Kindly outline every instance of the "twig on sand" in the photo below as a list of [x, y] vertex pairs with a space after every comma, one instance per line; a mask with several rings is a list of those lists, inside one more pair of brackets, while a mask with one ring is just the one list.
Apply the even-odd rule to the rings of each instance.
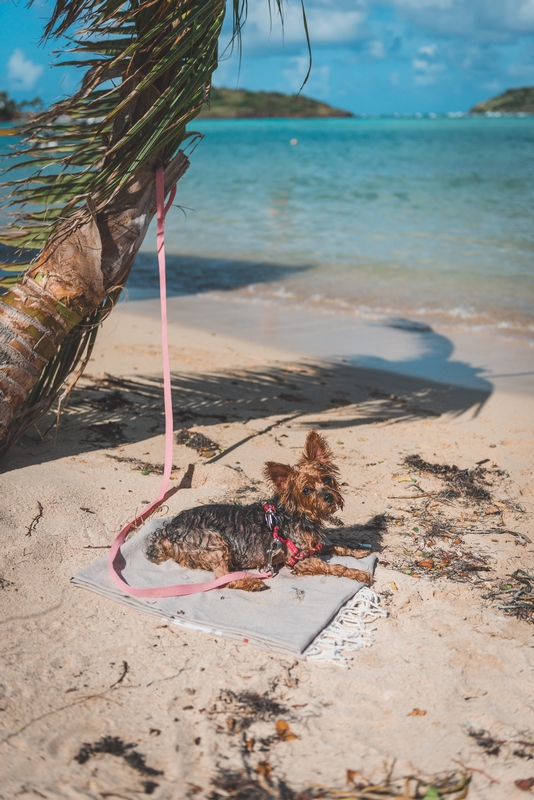
[[123, 681], [127, 674], [129, 670], [129, 666], [127, 662], [124, 660], [122, 661], [123, 671], [121, 675], [117, 681], [112, 684], [109, 688], [112, 689], [119, 685]]
[[255, 432], [237, 442], [218, 454], [206, 461], [206, 464], [210, 464], [215, 462], [227, 455], [234, 450], [245, 444], [252, 439], [269, 432], [283, 423], [291, 421], [304, 415], [300, 412], [296, 414], [284, 417], [269, 425], [265, 428]]
[[475, 772], [479, 773], [483, 775], [493, 784], [499, 784], [500, 782], [499, 780], [495, 779], [488, 775], [484, 770], [477, 768], [467, 766], [462, 762], [460, 760], [453, 758], [452, 761], [460, 766], [467, 772]]
[[2, 739], [0, 739], [0, 745], [7, 743], [13, 738], [16, 737], [33, 725], [48, 717], [52, 716], [65, 710], [81, 704], [89, 700], [101, 699], [107, 702], [112, 702], [120, 706], [121, 704], [111, 698], [104, 693], [94, 694], [84, 696], [76, 699], [74, 702], [60, 706], [31, 719], [30, 721], [14, 731], [8, 734]]
[[113, 545], [98, 546], [94, 546], [88, 545], [89, 546], [85, 546], [82, 548], [80, 549], [111, 549], [111, 546]]
[[408, 500], [417, 499], [425, 497], [431, 497], [436, 496], [437, 492], [425, 492], [416, 495], [406, 496], [388, 496], [388, 499], [397, 499]]
[[43, 516], [43, 507], [40, 501], [37, 501], [38, 509], [39, 509], [38, 514], [34, 517], [32, 521], [28, 527], [25, 535], [30, 537], [35, 530], [37, 525]]

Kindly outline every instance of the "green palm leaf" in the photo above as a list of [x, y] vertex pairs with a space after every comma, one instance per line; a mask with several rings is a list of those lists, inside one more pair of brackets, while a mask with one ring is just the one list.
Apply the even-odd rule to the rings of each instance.
[[[43, 38], [70, 37], [62, 65], [78, 68], [84, 73], [78, 90], [32, 119], [23, 130], [23, 138], [3, 185], [8, 191], [6, 204], [13, 223], [0, 234], [0, 241], [13, 248], [41, 250], [37, 263], [1, 265], [0, 294], [0, 438], [11, 444], [25, 427], [46, 411], [67, 377], [81, 360], [84, 365], [95, 339], [97, 327], [117, 298], [133, 263], [132, 248], [124, 249], [123, 262], [111, 277], [104, 272], [104, 296], [95, 304], [95, 287], [101, 279], [77, 289], [76, 273], [69, 275], [75, 286], [69, 286], [67, 278], [52, 272], [56, 295], [50, 295], [47, 268], [63, 243], [94, 224], [107, 226], [106, 218], [119, 218], [130, 198], [132, 187], [153, 186], [155, 167], [176, 164], [178, 177], [185, 170], [187, 161], [176, 161], [180, 147], [188, 137], [187, 126], [209, 99], [212, 74], [217, 65], [217, 49], [226, 9], [226, 0], [57, 0]], [[12, 409], [14, 363], [19, 359], [18, 350], [9, 340], [10, 320], [18, 320], [12, 341], [27, 337], [19, 322], [26, 315], [32, 361], [14, 393], [20, 395]], [[233, 38], [241, 48], [241, 29], [247, 15], [247, 0], [232, 0]], [[282, 0], [267, 0], [274, 8], [283, 19]], [[39, 378], [30, 386], [37, 362], [44, 364]], [[308, 31], [303, 7], [304, 27], [309, 46]], [[68, 325], [64, 339], [57, 332]]]

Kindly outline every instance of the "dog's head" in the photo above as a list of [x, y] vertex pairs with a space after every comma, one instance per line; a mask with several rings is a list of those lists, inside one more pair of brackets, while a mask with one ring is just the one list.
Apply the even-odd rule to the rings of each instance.
[[302, 514], [314, 520], [321, 521], [326, 520], [338, 510], [343, 508], [344, 502], [339, 489], [338, 480], [339, 471], [332, 459], [332, 453], [324, 437], [312, 430], [308, 433], [303, 454], [295, 466], [274, 462], [267, 462], [264, 469], [264, 475], [273, 487], [278, 500], [292, 513]]

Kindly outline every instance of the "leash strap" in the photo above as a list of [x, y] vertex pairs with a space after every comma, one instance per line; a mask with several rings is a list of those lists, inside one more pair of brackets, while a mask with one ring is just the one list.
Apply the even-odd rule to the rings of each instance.
[[208, 582], [149, 588], [139, 588], [131, 586], [125, 582], [119, 573], [116, 561], [120, 553], [120, 548], [132, 528], [142, 523], [167, 498], [167, 489], [172, 469], [173, 445], [173, 419], [171, 381], [168, 341], [166, 290], [166, 270], [164, 232], [165, 217], [175, 197], [176, 185], [172, 189], [167, 203], [165, 206], [164, 171], [161, 165], [156, 172], [157, 240], [157, 246], [160, 286], [161, 330], [164, 388], [165, 428], [165, 457], [163, 477], [158, 496], [141, 514], [123, 528], [114, 541], [109, 554], [108, 571], [112, 580], [124, 593], [138, 597], [156, 598], [160, 597], [183, 596], [208, 591], [225, 585], [232, 581], [248, 578], [265, 579], [272, 577], [271, 573], [263, 573], [255, 574], [244, 571], [230, 573]]

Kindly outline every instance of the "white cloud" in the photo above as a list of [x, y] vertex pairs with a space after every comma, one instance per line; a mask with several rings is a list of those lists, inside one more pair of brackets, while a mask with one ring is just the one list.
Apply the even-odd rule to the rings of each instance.
[[[392, 87], [403, 85], [403, 94], [434, 85], [446, 92], [493, 92], [493, 82], [499, 80], [498, 92], [510, 85], [534, 83], [534, 0], [304, 0], [314, 59], [310, 80], [303, 92], [328, 99], [329, 92], [339, 97], [342, 83], [347, 96], [355, 94], [354, 84], [339, 78], [343, 68], [360, 75], [373, 68]], [[255, 61], [265, 77], [270, 68], [269, 58], [284, 55], [271, 86], [285, 90], [298, 90], [309, 66], [300, 0], [289, 0], [284, 6], [284, 27], [274, 9], [271, 29], [267, 0], [257, 0], [249, 4], [249, 16], [243, 32], [244, 68]], [[217, 72], [217, 83], [231, 83], [225, 74], [231, 72], [230, 64]], [[322, 65], [330, 62], [330, 70]]]
[[420, 46], [418, 50], [419, 54], [428, 56], [432, 58], [436, 54], [437, 48], [437, 44], [433, 44], [429, 45]]
[[[365, 0], [308, 0], [305, 4], [306, 16], [312, 48], [348, 43], [365, 38], [364, 28], [367, 15]], [[283, 15], [283, 27], [277, 12], [273, 10], [272, 25], [267, 2], [256, 2], [249, 6], [248, 16], [243, 31], [244, 48], [248, 53], [276, 49], [302, 49], [306, 42], [302, 11], [300, 3], [285, 4]]]
[[483, 84], [483, 88], [493, 95], [495, 95], [503, 90], [503, 85], [499, 79], [496, 78]]
[[415, 84], [421, 86], [427, 86], [435, 83], [440, 73], [444, 72], [446, 69], [446, 65], [441, 62], [433, 62], [427, 59], [421, 58], [413, 58], [412, 63], [415, 72], [414, 81]]
[[512, 63], [508, 65], [507, 73], [516, 83], [519, 81], [526, 84], [526, 83], [531, 84], [534, 82], [534, 61], [530, 59], [524, 59]]
[[369, 43], [369, 51], [372, 56], [377, 59], [384, 59], [386, 56], [386, 49], [383, 42], [380, 40], [374, 40]]
[[[443, 39], [488, 45], [515, 41], [518, 35], [534, 34], [534, 0], [304, 0], [312, 48], [315, 52], [323, 47], [364, 45], [369, 57], [381, 60], [393, 53], [392, 43], [396, 33], [399, 43], [407, 33], [406, 22], [415, 27], [417, 34], [433, 38], [426, 44], [422, 44], [419, 55], [434, 58], [438, 45], [442, 47]], [[268, 2], [257, 0], [249, 5], [248, 17], [243, 32], [244, 49], [247, 57], [283, 52], [296, 55], [303, 52], [306, 45], [300, 0], [293, 0], [284, 5], [284, 27], [274, 6], [271, 21]], [[390, 6], [394, 11], [394, 18], [384, 22], [381, 18], [384, 6]]]
[[330, 66], [326, 65], [313, 67], [309, 80], [303, 88], [302, 85], [308, 71], [309, 64], [309, 60], [307, 56], [294, 56], [289, 59], [289, 64], [288, 68], [284, 70], [283, 74], [287, 84], [282, 90], [287, 91], [288, 85], [291, 91], [298, 92], [302, 89], [304, 94], [313, 96], [324, 97], [328, 95], [330, 91]]
[[43, 66], [36, 64], [30, 59], [25, 56], [22, 50], [17, 48], [13, 52], [7, 63], [8, 73], [8, 78], [15, 88], [28, 90], [32, 89], [43, 72]]
[[427, 9], [449, 10], [454, 4], [456, 0], [393, 0], [393, 4], [399, 7], [403, 7], [408, 9], [412, 9], [416, 11]]
[[534, 32], [534, 0], [385, 0], [388, 4], [394, 6], [406, 17], [427, 31], [449, 36], [470, 37], [482, 40], [502, 41], [516, 34], [528, 34]]

